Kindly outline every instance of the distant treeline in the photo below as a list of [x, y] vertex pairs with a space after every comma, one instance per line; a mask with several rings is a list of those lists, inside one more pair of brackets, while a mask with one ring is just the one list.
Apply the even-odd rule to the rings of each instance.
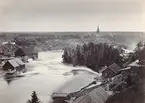
[[42, 35], [44, 36], [40, 35], [26, 35], [22, 34], [24, 35], [18, 35], [14, 37], [13, 37], [12, 41], [16, 43], [17, 45], [22, 46], [28, 46], [32, 45], [37, 47], [41, 50], [39, 51], [55, 50], [62, 49], [67, 46], [70, 45], [72, 45], [71, 42], [80, 43], [86, 40], [83, 39], [83, 41], [81, 41], [81, 38], [90, 39], [91, 36], [86, 35], [88, 36], [82, 35], [84, 36], [82, 36], [78, 34], [74, 35], [65, 34], [65, 35]]
[[118, 65], [122, 65], [123, 61], [122, 56], [119, 55], [123, 52], [123, 51], [121, 47], [117, 47], [112, 45], [109, 45], [105, 43], [95, 44], [91, 42], [90, 43], [82, 45], [77, 45], [77, 47], [75, 48], [69, 48], [69, 47], [64, 49], [63, 57], [62, 55], [63, 61], [64, 63], [73, 64], [74, 66], [79, 65], [87, 66], [88, 67], [94, 70], [95, 71], [97, 71], [97, 69], [95, 69], [106, 65], [107, 66], [112, 64], [113, 63], [117, 63]]

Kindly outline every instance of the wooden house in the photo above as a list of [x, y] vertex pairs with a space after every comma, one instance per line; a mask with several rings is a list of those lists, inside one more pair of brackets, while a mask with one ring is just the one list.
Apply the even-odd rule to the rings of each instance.
[[69, 99], [71, 100], [67, 102], [70, 103], [104, 103], [107, 99], [109, 96], [109, 94], [101, 87], [94, 89], [90, 92], [89, 92], [86, 94], [74, 99], [75, 100], [71, 99]]
[[20, 71], [24, 69], [25, 69], [25, 65], [22, 61], [21, 59], [17, 58], [9, 60], [3, 65], [2, 69], [5, 71], [14, 71], [12, 70]]
[[69, 103], [64, 100], [70, 99], [68, 97], [68, 94], [66, 93], [56, 93], [54, 92], [51, 97], [52, 97], [53, 101], [53, 103]]
[[18, 70], [20, 67], [18, 63], [14, 60], [8, 60], [3, 66], [3, 70], [6, 71], [12, 70], [10, 71], [14, 70]]
[[107, 67], [104, 67], [101, 71], [100, 69], [100, 73], [102, 73], [102, 76], [105, 78], [111, 78], [115, 76], [119, 71], [121, 68], [115, 63], [113, 63], [113, 64]]
[[68, 95], [67, 93], [58, 93], [54, 92], [51, 97], [53, 98], [51, 99], [58, 99], [56, 98], [62, 99], [66, 99]]
[[30, 46], [32, 47], [28, 47], [18, 48], [15, 52], [15, 57], [21, 57], [28, 56], [29, 58], [36, 59], [38, 58], [38, 52], [35, 48], [34, 46]]
[[[89, 89], [92, 91], [87, 91], [87, 93], [83, 94], [85, 93], [81, 94], [80, 95], [80, 92], [78, 96], [73, 96], [68, 99], [64, 98], [55, 98], [52, 103], [104, 103], [107, 99], [109, 96], [109, 95], [102, 87], [96, 88], [92, 87], [92, 89]], [[62, 93], [64, 94], [61, 94], [62, 97], [67, 97], [68, 94]]]

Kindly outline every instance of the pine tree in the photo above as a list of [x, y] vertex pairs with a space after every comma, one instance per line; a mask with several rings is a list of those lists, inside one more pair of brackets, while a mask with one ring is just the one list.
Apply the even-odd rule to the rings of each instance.
[[30, 99], [25, 103], [42, 103], [38, 97], [37, 98], [37, 93], [34, 91], [33, 90], [31, 97], [31, 101]]

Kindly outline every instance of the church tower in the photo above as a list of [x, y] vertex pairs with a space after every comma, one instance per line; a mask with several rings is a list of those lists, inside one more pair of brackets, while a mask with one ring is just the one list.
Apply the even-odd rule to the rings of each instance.
[[101, 32], [100, 31], [99, 26], [97, 26], [97, 33]]

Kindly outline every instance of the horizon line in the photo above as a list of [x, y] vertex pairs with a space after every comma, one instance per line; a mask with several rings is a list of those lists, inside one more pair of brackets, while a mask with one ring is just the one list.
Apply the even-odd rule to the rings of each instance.
[[[86, 31], [79, 31], [75, 30], [77, 31], [72, 30], [74, 31], [68, 30], [70, 31], [0, 31], [0, 33], [69, 33], [73, 32], [71, 33], [78, 32], [94, 32], [95, 33], [96, 32], [97, 34], [97, 30], [95, 31], [92, 30], [88, 31], [90, 30]], [[100, 29], [100, 33], [109, 32], [121, 32], [119, 33], [124, 32], [136, 32], [145, 33], [145, 31], [136, 31], [138, 30], [134, 31], [131, 31], [127, 30], [129, 31], [126, 30], [122, 31], [124, 30], [119, 30], [121, 31], [117, 30], [113, 31], [109, 30], [104, 31], [106, 30], [102, 31]]]

